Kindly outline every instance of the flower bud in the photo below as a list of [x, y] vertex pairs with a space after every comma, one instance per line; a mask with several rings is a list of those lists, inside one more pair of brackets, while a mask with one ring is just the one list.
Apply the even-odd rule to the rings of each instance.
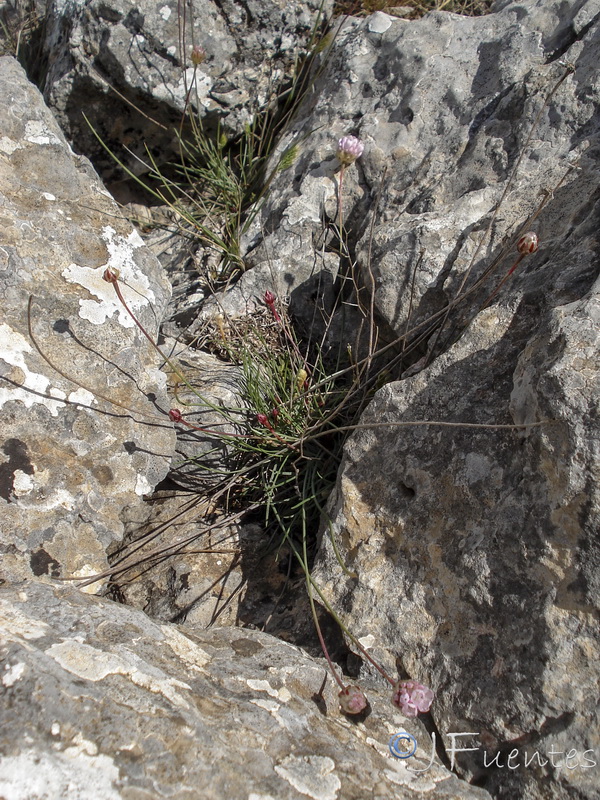
[[537, 233], [530, 231], [522, 235], [517, 242], [517, 249], [520, 254], [530, 254], [536, 252], [539, 246]]
[[336, 154], [338, 159], [342, 165], [346, 166], [350, 165], [363, 154], [364, 149], [364, 145], [360, 139], [354, 136], [343, 136], [338, 143], [338, 149]]
[[118, 280], [119, 276], [119, 270], [113, 268], [107, 267], [102, 276], [103, 280], [107, 282], [114, 283]]
[[306, 387], [308, 376], [307, 372], [304, 368], [300, 368], [296, 375], [296, 384], [299, 391]]
[[169, 418], [174, 422], [181, 422], [183, 418], [181, 413], [180, 410], [176, 409], [170, 409], [168, 413]]
[[339, 700], [342, 711], [348, 714], [356, 714], [360, 713], [366, 709], [368, 705], [368, 701], [359, 686], [353, 685], [349, 685], [339, 692]]

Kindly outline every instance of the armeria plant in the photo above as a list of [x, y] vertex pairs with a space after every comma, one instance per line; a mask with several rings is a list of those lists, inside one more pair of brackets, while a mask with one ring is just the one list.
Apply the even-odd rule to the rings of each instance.
[[[316, 631], [332, 675], [339, 686], [340, 708], [347, 714], [363, 713], [369, 703], [359, 686], [343, 683], [329, 654], [315, 607], [315, 593], [362, 655], [392, 686], [392, 701], [408, 717], [429, 711], [434, 696], [431, 690], [417, 681], [393, 679], [371, 656], [333, 610], [310, 574], [311, 550], [315, 544], [315, 536], [340, 460], [347, 433], [360, 427], [359, 415], [372, 393], [379, 372], [374, 353], [334, 372], [327, 365], [331, 360], [324, 357], [322, 342], [298, 339], [286, 307], [270, 289], [263, 294], [264, 312], [256, 322], [255, 336], [226, 339], [225, 328], [220, 329], [219, 345], [229, 361], [241, 367], [240, 393], [243, 401], [239, 408], [217, 408], [192, 388], [176, 361], [164, 355], [125, 301], [118, 272], [107, 268], [103, 278], [112, 285], [121, 304], [163, 359], [178, 384], [185, 383], [196, 396], [191, 406], [165, 408], [165, 414], [179, 427], [213, 438], [216, 445], [226, 442], [228, 455], [221, 466], [207, 468], [213, 481], [198, 481], [198, 490], [215, 499], [227, 497], [225, 512], [232, 519], [244, 519], [239, 508], [255, 513], [262, 509], [264, 526], [289, 547], [302, 567]], [[364, 152], [364, 144], [355, 136], [344, 136], [338, 143], [337, 153], [340, 164], [339, 186], [345, 172]], [[516, 261], [486, 300], [487, 305], [527, 254], [537, 250], [537, 236], [531, 231], [518, 237]], [[208, 428], [189, 420], [200, 409], [209, 407], [221, 414], [223, 421]], [[407, 353], [413, 341], [418, 340], [423, 323], [401, 337]], [[343, 227], [337, 219], [334, 230], [339, 234], [342, 257], [348, 254]], [[224, 432], [224, 424], [230, 426], [234, 419], [235, 431]], [[341, 554], [337, 551], [341, 568], [347, 571]], [[461, 425], [457, 423], [428, 422], [422, 424]], [[103, 576], [98, 575], [85, 581], [89, 584]], [[432, 317], [425, 327], [435, 324]], [[466, 427], [491, 427], [472, 424]], [[104, 576], [117, 572], [110, 569]], [[132, 568], [128, 562], [122, 569]]]
[[[229, 359], [243, 369], [240, 387], [246, 412], [238, 423], [236, 432], [223, 433], [218, 423], [211, 430], [186, 420], [186, 409], [170, 408], [167, 415], [177, 425], [213, 438], [219, 442], [226, 439], [230, 455], [222, 466], [218, 482], [199, 483], [199, 489], [214, 496], [226, 487], [228, 504], [255, 509], [263, 507], [265, 529], [275, 529], [281, 542], [289, 546], [304, 570], [311, 610], [319, 641], [332, 674], [339, 687], [340, 708], [348, 715], [360, 714], [368, 708], [368, 701], [359, 686], [345, 684], [338, 674], [323, 637], [314, 602], [315, 590], [325, 606], [329, 606], [310, 574], [310, 549], [340, 458], [344, 438], [339, 431], [357, 423], [357, 413], [363, 405], [362, 390], [353, 377], [332, 378], [324, 365], [320, 347], [299, 342], [285, 308], [278, 305], [276, 295], [268, 289], [262, 297], [268, 317], [262, 321], [265, 331], [275, 332], [275, 349], [266, 347], [248, 349], [243, 341], [226, 344]], [[361, 653], [393, 687], [392, 701], [409, 717], [429, 710], [433, 697], [432, 691], [416, 682], [396, 681], [366, 652], [358, 640], [343, 626]], [[119, 301], [151, 344], [161, 352], [124, 299], [118, 272], [108, 268], [102, 277], [113, 286]], [[339, 142], [339, 153], [349, 140], [353, 151], [341, 163], [347, 168], [362, 153], [363, 145], [356, 137], [345, 137]], [[241, 409], [222, 409], [223, 422], [229, 422], [234, 414], [240, 415]], [[199, 395], [191, 410], [192, 415], [206, 401]], [[179, 371], [176, 363], [161, 353], [173, 371]], [[220, 469], [213, 467], [209, 470], [213, 479]], [[185, 375], [178, 374], [179, 381], [185, 381]]]
[[[516, 242], [517, 258], [501, 280], [492, 283], [510, 244], [477, 279], [470, 281], [472, 267], [516, 175], [520, 158], [491, 217], [455, 297], [439, 312], [406, 330], [392, 342], [378, 348], [374, 306], [374, 284], [360, 279], [343, 222], [343, 183], [345, 174], [364, 153], [364, 144], [354, 133], [341, 137], [335, 149], [339, 163], [337, 219], [331, 223], [331, 233], [338, 243], [341, 267], [340, 282], [353, 286], [352, 298], [340, 291], [322, 334], [298, 336], [285, 303], [269, 288], [262, 294], [263, 312], [253, 320], [253, 336], [234, 336], [221, 321], [213, 338], [221, 357], [239, 367], [239, 408], [218, 407], [192, 386], [176, 360], [166, 357], [125, 302], [118, 272], [107, 269], [103, 278], [112, 285], [121, 304], [161, 356], [176, 385], [185, 385], [194, 398], [191, 406], [177, 405], [162, 411], [177, 427], [211, 438], [225, 455], [221, 465], [203, 466], [211, 481], [199, 479], [197, 491], [221, 508], [226, 521], [239, 523], [250, 513], [262, 513], [263, 527], [289, 548], [301, 565], [317, 634], [332, 675], [339, 686], [340, 707], [347, 714], [362, 714], [369, 705], [359, 686], [343, 683], [331, 658], [316, 613], [315, 594], [361, 654], [392, 685], [392, 702], [409, 718], [430, 710], [434, 692], [415, 680], [394, 680], [369, 654], [328, 603], [310, 572], [319, 524], [328, 530], [342, 570], [348, 572], [328, 524], [325, 507], [348, 434], [366, 425], [359, 420], [374, 391], [393, 374], [395, 368], [428, 342], [428, 356], [415, 367], [427, 365], [453, 312], [469, 298], [486, 297], [477, 307], [486, 307], [506, 284], [523, 259], [538, 249], [537, 234], [529, 227], [541, 212], [551, 192], [510, 240]], [[232, 245], [210, 228], [231, 200], [222, 187], [233, 188], [237, 234], [256, 208], [256, 199], [264, 196], [274, 172], [263, 174], [263, 185], [253, 189], [254, 206], [244, 209], [250, 180], [228, 157], [224, 142], [211, 143], [202, 132], [194, 143], [198, 156], [196, 167], [184, 159], [181, 175], [196, 186], [200, 177], [204, 194], [200, 201], [191, 189], [177, 195], [175, 183], [166, 180], [157, 196], [170, 202], [189, 221], [202, 241], [223, 248], [226, 259], [232, 257]], [[333, 359], [325, 346], [333, 320], [346, 301], [359, 308], [366, 332], [366, 354], [340, 343], [340, 350]], [[368, 427], [414, 425], [483, 428], [521, 428], [527, 426], [485, 425], [428, 420], [420, 422], [372, 422]], [[137, 562], [126, 559], [123, 563], [84, 581], [89, 584], [130, 569]], [[221, 418], [208, 428], [194, 421], [198, 410], [209, 409]], [[568, 73], [568, 69], [547, 95], [543, 107], [547, 106]], [[256, 128], [247, 131], [247, 152], [251, 152], [256, 142]], [[195, 67], [202, 63], [203, 51], [194, 47], [190, 57]], [[541, 108], [528, 135], [527, 147], [542, 116]], [[171, 554], [190, 542], [187, 538], [168, 547]], [[195, 217], [199, 202], [204, 215], [200, 224]], [[147, 561], [164, 552], [151, 551], [144, 556]], [[260, 136], [274, 141], [273, 130]], [[36, 348], [41, 351], [34, 337], [30, 319], [30, 334]], [[285, 153], [274, 169], [287, 162]], [[567, 178], [570, 167], [553, 191]], [[110, 402], [110, 398], [96, 392], [96, 396]], [[285, 111], [289, 120], [295, 106]], [[253, 155], [247, 163], [256, 166]], [[74, 380], [61, 369], [63, 377]]]

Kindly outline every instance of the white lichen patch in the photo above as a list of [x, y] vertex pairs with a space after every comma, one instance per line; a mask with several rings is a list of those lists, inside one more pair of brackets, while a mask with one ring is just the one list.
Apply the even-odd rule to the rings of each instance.
[[35, 485], [31, 475], [20, 470], [15, 470], [13, 478], [13, 494], [18, 498], [26, 495], [30, 493]]
[[265, 710], [274, 715], [276, 714], [280, 707], [279, 703], [272, 700], [260, 699], [253, 699], [249, 701], [254, 705]]
[[112, 758], [105, 755], [88, 756], [84, 753], [46, 753], [29, 750], [16, 755], [3, 758], [0, 779], [0, 796], [9, 800], [22, 800], [60, 798], [75, 798], [79, 800], [121, 800], [121, 795], [114, 785], [119, 778], [119, 771]]
[[11, 666], [5, 665], [5, 670], [1, 682], [7, 688], [11, 687], [20, 680], [25, 671], [26, 665], [22, 662], [20, 662]]
[[[77, 503], [75, 497], [65, 489], [57, 488], [43, 498], [44, 499], [36, 498], [30, 501], [19, 497], [19, 506], [24, 509], [32, 509], [38, 512], [43, 512], [52, 510], [58, 508], [62, 508], [70, 511], [74, 509]], [[37, 479], [33, 485], [38, 485]], [[43, 487], [43, 483], [38, 483]]]
[[271, 686], [269, 682], [265, 680], [260, 680], [248, 679], [246, 682], [248, 686], [252, 689], [256, 691], [260, 691], [265, 692], [272, 697], [278, 697], [279, 692]]
[[371, 634], [370, 634], [358, 639], [358, 640], [362, 647], [366, 650], [372, 648], [376, 641], [375, 637]]
[[380, 11], [377, 11], [371, 15], [368, 22], [368, 31], [375, 33], [383, 33], [391, 27], [393, 18], [387, 14]]
[[4, 136], [0, 138], [0, 152], [10, 155], [15, 151], [19, 149], [22, 149], [22, 145], [18, 142], [8, 137]]
[[132, 231], [127, 237], [119, 236], [111, 226], [104, 226], [102, 233], [109, 255], [108, 262], [96, 268], [82, 267], [72, 262], [61, 274], [68, 282], [79, 284], [99, 301], [83, 298], [79, 300], [80, 307], [79, 316], [93, 324], [100, 325], [117, 313], [119, 323], [124, 327], [130, 328], [136, 325], [119, 300], [112, 284], [102, 279], [106, 269], [110, 269], [119, 274], [119, 286], [126, 302], [134, 314], [138, 310], [154, 302], [155, 296], [149, 287], [149, 280], [135, 262], [134, 255], [136, 249], [144, 245], [137, 231]]
[[104, 679], [109, 675], [122, 675], [141, 688], [163, 696], [174, 705], [185, 708], [190, 706], [176, 689], [192, 690], [188, 684], [166, 676], [158, 670], [147, 665], [147, 672], [139, 668], [143, 661], [131, 653], [131, 660], [127, 660], [122, 656], [114, 653], [101, 651], [87, 644], [71, 639], [51, 646], [46, 652], [50, 656], [64, 669], [83, 679], [96, 682]]
[[165, 5], [159, 9], [159, 13], [162, 18], [164, 21], [168, 21], [172, 13], [172, 9], [169, 6]]
[[[208, 94], [212, 87], [213, 81], [211, 77], [200, 72], [191, 67], [189, 67], [176, 84], [164, 82], [154, 88], [154, 95], [159, 99], [171, 102], [179, 100], [182, 109], [189, 92], [189, 86], [193, 84], [194, 88], [193, 98], [195, 103], [199, 103], [204, 106], [207, 106], [211, 103]], [[196, 74], [194, 78], [194, 71]]]
[[313, 755], [301, 757], [290, 755], [274, 768], [278, 775], [285, 780], [297, 791], [315, 800], [336, 800], [341, 784], [340, 780], [335, 774], [331, 774], [335, 768], [335, 762], [330, 757]]
[[77, 733], [74, 737], [69, 747], [65, 749], [64, 754], [73, 757], [84, 753], [91, 756], [95, 756], [99, 753], [98, 746], [90, 740], [84, 738], [81, 733]]
[[20, 376], [18, 387], [4, 381], [0, 386], [0, 408], [9, 401], [21, 401], [28, 409], [35, 403], [45, 405], [53, 416], [57, 416], [60, 408], [64, 407], [64, 403], [42, 396], [49, 393], [48, 388], [50, 380], [41, 374], [30, 371], [25, 360], [25, 354], [32, 353], [32, 348], [28, 341], [18, 332], [5, 323], [0, 323], [0, 359], [19, 370]]
[[6, 601], [0, 600], [0, 640], [11, 641], [16, 641], [40, 638], [46, 635], [49, 629], [47, 625], [39, 620], [33, 619], [23, 614], [19, 608]]
[[51, 131], [43, 120], [28, 120], [25, 126], [25, 130], [24, 139], [29, 142], [34, 144], [47, 145], [55, 144], [60, 145], [62, 144], [61, 140]]
[[[71, 577], [76, 578], [84, 579], [92, 577], [100, 572], [105, 568], [106, 564], [101, 554], [100, 556], [99, 562], [95, 565], [89, 563], [84, 565], [71, 573]], [[101, 589], [105, 581], [101, 579], [85, 586], [79, 586], [79, 591], [93, 595], [95, 595]]]
[[135, 492], [138, 496], [142, 496], [151, 493], [152, 487], [145, 476], [141, 474], [138, 474], [136, 479]]
[[210, 656], [196, 644], [174, 628], [170, 626], [160, 626], [167, 643], [178, 657], [194, 670], [199, 671], [210, 661]]
[[92, 393], [85, 389], [79, 388], [78, 390], [74, 391], [69, 394], [67, 399], [72, 403], [80, 403], [86, 406], [90, 406], [95, 403], [97, 403], [97, 401]]

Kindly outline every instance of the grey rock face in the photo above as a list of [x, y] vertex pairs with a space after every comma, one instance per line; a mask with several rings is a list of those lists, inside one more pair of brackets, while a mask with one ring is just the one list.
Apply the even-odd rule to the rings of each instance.
[[[317, 269], [316, 261], [334, 235], [324, 231], [323, 221], [335, 221], [338, 213], [339, 164], [335, 156], [338, 138], [349, 133], [358, 134], [365, 143], [365, 154], [344, 175], [342, 208], [351, 248], [368, 286], [374, 281], [377, 312], [399, 333], [404, 331], [409, 307], [414, 321], [440, 308], [460, 287], [482, 234], [518, 163], [518, 168], [494, 225], [493, 238], [487, 237], [470, 270], [471, 279], [478, 277], [500, 251], [502, 243], [533, 215], [544, 191], [552, 191], [572, 161], [582, 156], [589, 164], [594, 158], [588, 137], [594, 130], [597, 29], [596, 4], [567, 4], [537, 2], [498, 6], [497, 13], [475, 19], [435, 12], [414, 23], [380, 14], [344, 25], [311, 94], [273, 159], [296, 144], [300, 153], [292, 168], [279, 174], [272, 183], [269, 199], [245, 240], [245, 258], [249, 266], [271, 265], [276, 272]], [[576, 62], [578, 70], [559, 88], [555, 100], [543, 111], [536, 133], [528, 140], [532, 124], [549, 92], [566, 70], [560, 59]], [[554, 236], [552, 226], [539, 231], [547, 237]]]
[[[124, 298], [153, 336], [171, 292], [161, 268], [130, 224], [125, 222], [86, 158], [74, 156], [44, 101], [13, 58], [0, 58], [0, 211], [3, 233], [0, 251], [2, 309], [0, 320], [0, 390], [2, 455], [0, 459], [0, 535], [3, 573], [10, 575], [86, 576], [106, 567], [105, 548], [122, 535], [121, 509], [137, 503], [168, 473], [175, 435], [167, 418], [166, 377], [159, 371], [160, 359], [141, 334], [102, 275], [107, 267], [120, 271]], [[31, 338], [28, 327], [28, 298], [31, 302]]]
[[[359, 637], [374, 633], [379, 655], [391, 669], [398, 658], [408, 673], [437, 691], [435, 718], [440, 730], [475, 731], [488, 760], [500, 751], [502, 768], [483, 769], [483, 751], [461, 757], [462, 768], [501, 797], [545, 798], [598, 797], [598, 770], [583, 756], [599, 758], [600, 728], [595, 700], [599, 661], [597, 568], [600, 558], [596, 533], [600, 523], [598, 416], [600, 369], [598, 353], [598, 198], [600, 9], [596, 3], [500, 3], [489, 17], [470, 19], [435, 13], [413, 24], [379, 14], [344, 28], [316, 88], [281, 149], [303, 140], [293, 174], [281, 173], [246, 244], [248, 262], [259, 265], [315, 259], [314, 241], [323, 241], [323, 219], [337, 217], [336, 143], [344, 133], [358, 134], [366, 145], [363, 157], [345, 172], [342, 200], [350, 244], [365, 278], [374, 277], [376, 311], [397, 336], [446, 306], [493, 267], [483, 286], [452, 306], [441, 337], [433, 332], [396, 374], [412, 366], [413, 377], [383, 387], [364, 416], [365, 429], [351, 437], [329, 512], [337, 539], [358, 579], [345, 580], [325, 535], [315, 578], [346, 623]], [[530, 227], [540, 235], [540, 250], [524, 259], [496, 294], [491, 295], [515, 262], [518, 234]], [[397, 426], [426, 420], [509, 425], [551, 421], [525, 430]], [[508, 753], [517, 748], [517, 770], [506, 767]], [[536, 749], [544, 762], [524, 763]]]
[[[410, 675], [432, 686], [437, 693], [435, 717], [440, 728], [477, 732], [475, 744], [486, 750], [488, 763], [500, 751], [500, 766], [484, 784], [494, 795], [520, 797], [597, 797], [597, 770], [582, 755], [597, 759], [600, 746], [600, 725], [593, 697], [598, 676], [597, 586], [599, 498], [597, 479], [600, 460], [597, 423], [599, 372], [599, 287], [585, 298], [537, 317], [533, 303], [511, 311], [495, 309], [481, 312], [461, 341], [417, 376], [382, 388], [362, 419], [365, 425], [428, 420], [465, 421], [478, 424], [552, 422], [520, 431], [427, 426], [367, 429], [351, 438], [329, 512], [337, 540], [345, 547], [348, 567], [359, 576], [356, 582], [341, 580], [339, 567], [326, 537], [315, 577], [357, 636], [377, 630], [378, 654], [391, 667], [398, 658]], [[537, 749], [547, 765], [552, 748], [564, 754], [553, 759], [559, 769], [525, 767], [524, 762]], [[460, 761], [476, 777], [485, 775], [482, 750]], [[507, 754], [516, 748], [518, 770], [507, 770]], [[565, 769], [565, 754], [572, 750], [576, 755]]]
[[[82, 800], [127, 800], [134, 798], [251, 798], [335, 800], [364, 798], [366, 785], [370, 796], [379, 800], [431, 797], [436, 800], [489, 800], [488, 792], [468, 786], [435, 761], [429, 768], [431, 742], [420, 723], [405, 720], [390, 704], [388, 694], [373, 687], [369, 694], [373, 713], [362, 722], [351, 722], [338, 713], [337, 690], [325, 677], [324, 663], [309, 658], [298, 649], [257, 632], [230, 628], [185, 635], [175, 626], [156, 624], [139, 612], [62, 587], [58, 588], [35, 582], [0, 589], [0, 652], [2, 661], [0, 793], [14, 800], [37, 797], [76, 797]], [[412, 772], [405, 761], [392, 758], [387, 747], [392, 733], [408, 729], [421, 745], [411, 760]]]
[[[107, 177], [116, 169], [84, 121], [83, 111], [108, 146], [118, 146], [120, 155], [137, 174], [146, 169], [121, 150], [124, 143], [146, 162], [145, 141], [162, 161], [179, 161], [180, 148], [174, 130], [179, 129], [184, 108], [189, 104], [211, 130], [219, 122], [228, 135], [241, 133], [245, 124], [251, 122], [256, 109], [267, 104], [289, 72], [299, 51], [304, 47], [317, 20], [320, 3], [316, 0], [290, 4], [275, 0], [253, 0], [249, 2], [200, 0], [184, 5], [168, 0], [163, 3], [135, 3], [125, 0], [85, 2], [72, 0], [55, 5], [48, 22], [45, 48], [49, 61], [44, 93], [63, 128], [78, 150], [87, 154]], [[195, 44], [205, 49], [206, 60], [195, 71], [189, 56]], [[323, 13], [331, 11], [332, 1], [326, 0]]]
[[241, 381], [240, 368], [225, 364], [213, 355], [184, 348], [173, 340], [167, 340], [166, 347], [173, 356], [172, 363], [177, 372], [170, 371], [170, 393], [172, 406], [180, 411], [185, 422], [178, 425], [176, 454], [171, 467], [171, 477], [179, 484], [200, 491], [201, 487], [227, 480], [227, 457], [230, 450], [225, 436], [239, 433], [239, 424], [243, 419], [243, 402], [240, 389]]

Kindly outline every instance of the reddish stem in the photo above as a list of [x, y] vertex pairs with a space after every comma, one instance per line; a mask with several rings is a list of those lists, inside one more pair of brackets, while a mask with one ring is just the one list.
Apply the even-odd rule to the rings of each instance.
[[512, 266], [498, 285], [489, 296], [482, 306], [482, 309], [485, 309], [496, 295], [509, 277], [511, 276], [524, 257], [528, 253], [520, 253]]

